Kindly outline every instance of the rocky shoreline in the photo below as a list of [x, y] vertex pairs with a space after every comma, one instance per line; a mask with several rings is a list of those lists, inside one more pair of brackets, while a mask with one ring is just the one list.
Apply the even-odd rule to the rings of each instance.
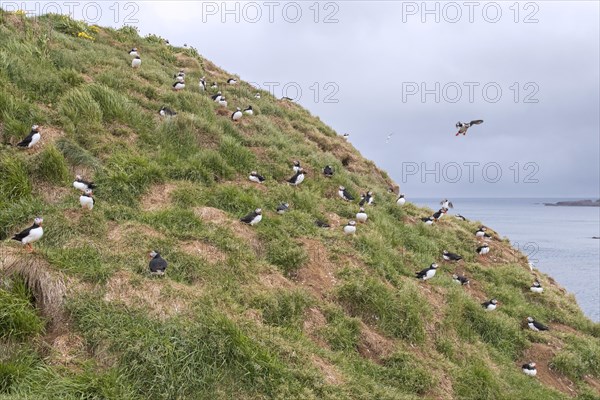
[[582, 207], [600, 207], [600, 199], [596, 200], [585, 200], [567, 201], [563, 201], [555, 203], [544, 203], [545, 206], [559, 206]]

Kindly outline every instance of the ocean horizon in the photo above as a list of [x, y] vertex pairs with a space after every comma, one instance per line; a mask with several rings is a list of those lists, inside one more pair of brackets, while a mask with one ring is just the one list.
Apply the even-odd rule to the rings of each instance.
[[[600, 207], [573, 207], [565, 206], [557, 207], [545, 206], [544, 203], [555, 203], [559, 201], [580, 200], [589, 199], [594, 200], [599, 197], [527, 197], [451, 198], [454, 208], [449, 211], [449, 215], [460, 214], [470, 220], [477, 221], [493, 229], [502, 237], [508, 238], [513, 246], [525, 254], [538, 270], [550, 276], [569, 292], [574, 294], [579, 305], [587, 316], [595, 322], [600, 322], [600, 240], [592, 238], [600, 236]], [[406, 199], [419, 206], [425, 206], [435, 210], [439, 209], [440, 198], [422, 197]]]

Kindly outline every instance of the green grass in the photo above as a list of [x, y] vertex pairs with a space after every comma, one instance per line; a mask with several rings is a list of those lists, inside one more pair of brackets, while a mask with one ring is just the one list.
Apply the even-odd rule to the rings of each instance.
[[[243, 82], [231, 88], [223, 80], [231, 75], [203, 58], [195, 49], [169, 46], [156, 34], [142, 39], [134, 28], [96, 28], [55, 14], [31, 19], [0, 11], [0, 235], [0, 392], [2, 399], [357, 399], [463, 398], [468, 399], [563, 399], [567, 396], [522, 374], [518, 366], [531, 344], [556, 343], [560, 348], [550, 365], [561, 378], [574, 380], [579, 399], [594, 398], [596, 392], [583, 375], [598, 379], [600, 325], [587, 320], [572, 298], [538, 274], [547, 291], [536, 297], [527, 290], [534, 278], [521, 256], [484, 265], [474, 255], [476, 223], [449, 219], [431, 228], [410, 221], [428, 213], [409, 203], [401, 208], [394, 205], [395, 196], [386, 192], [390, 178], [320, 120], [296, 104], [283, 104], [264, 91], [260, 100], [253, 98], [255, 89]], [[32, 295], [36, 289], [5, 277], [6, 260], [25, 258], [67, 285], [64, 322], [59, 328], [81, 339], [83, 348], [67, 364], [56, 360], [53, 326], [41, 317], [41, 302]], [[378, 206], [368, 207], [369, 220], [354, 237], [344, 237], [339, 226], [327, 230], [315, 227], [316, 218], [342, 224], [353, 218], [359, 207], [337, 199], [337, 186], [344, 185], [355, 195], [370, 189], [376, 192]], [[438, 260], [444, 248], [465, 256], [460, 266], [475, 284], [471, 289], [454, 286], [449, 275], [459, 267], [443, 264], [435, 278], [425, 283], [416, 281], [413, 273]], [[44, 217], [45, 238], [35, 244], [36, 254], [26, 257], [19, 245], [6, 239], [30, 224], [38, 214]], [[77, 173], [98, 184], [94, 211], [81, 211], [72, 181]], [[26, 136], [34, 123], [61, 133], [45, 136], [35, 150], [23, 151], [10, 146]], [[201, 75], [217, 82], [230, 103], [226, 113], [196, 86]], [[551, 325], [562, 324], [576, 332], [568, 334], [559, 329], [536, 335], [523, 330], [523, 319], [530, 315]], [[166, 277], [150, 277], [147, 270], [149, 249], [158, 249], [169, 263]], [[297, 158], [308, 171], [307, 180], [297, 189], [285, 183]], [[253, 105], [257, 114], [234, 124], [228, 115], [237, 106]], [[171, 90], [173, 73], [185, 67], [189, 87], [177, 94]], [[265, 219], [256, 227], [243, 226], [238, 219], [259, 206]], [[140, 47], [145, 64], [133, 71], [126, 51], [133, 46]], [[121, 276], [131, 277], [116, 301], [106, 296]], [[479, 302], [496, 296], [502, 303], [497, 312], [484, 313]], [[264, 185], [253, 185], [246, 178], [253, 169], [268, 177]], [[177, 110], [177, 117], [164, 119], [157, 114], [162, 105]], [[323, 178], [320, 170], [329, 163], [336, 171], [334, 178]], [[282, 202], [290, 203], [290, 211], [280, 216], [274, 210]], [[493, 242], [493, 250], [507, 250], [508, 242]], [[211, 207], [222, 211], [200, 215], [200, 207]], [[76, 37], [80, 31], [92, 35], [95, 41]], [[142, 290], [145, 301], [134, 301]]]

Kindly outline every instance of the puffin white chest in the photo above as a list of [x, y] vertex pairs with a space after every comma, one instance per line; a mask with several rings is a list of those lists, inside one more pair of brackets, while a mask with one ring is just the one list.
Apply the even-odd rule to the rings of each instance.
[[346, 235], [350, 235], [355, 234], [356, 231], [356, 227], [351, 225], [346, 225], [344, 228], [344, 232]]
[[541, 293], [545, 290], [542, 287], [538, 286], [533, 286], [530, 288], [531, 292], [537, 293]]
[[494, 311], [497, 307], [497, 305], [495, 304], [491, 304], [491, 303], [487, 305], [486, 310], [487, 311]]
[[251, 226], [253, 226], [259, 223], [262, 219], [262, 214], [258, 214], [260, 215], [256, 215], [252, 221], [250, 223]]
[[133, 68], [137, 68], [141, 66], [141, 59], [137, 58], [136, 58], [132, 60], [132, 66]]
[[367, 221], [368, 217], [368, 215], [364, 212], [359, 212], [356, 214], [356, 218], [359, 222], [364, 223]]
[[427, 271], [424, 278], [422, 279], [426, 280], [430, 279], [434, 277], [436, 273], [436, 269], [434, 269], [432, 268]]
[[28, 146], [28, 148], [31, 148], [41, 140], [41, 134], [39, 133], [35, 133], [32, 137], [32, 139]]
[[402, 206], [404, 205], [406, 201], [405, 198], [399, 198], [396, 203], [398, 203], [396, 204]]
[[526, 375], [531, 376], [536, 376], [537, 374], [537, 369], [533, 369], [523, 368], [523, 371]]
[[302, 183], [304, 180], [305, 176], [302, 172], [302, 174], [297, 175], [295, 182], [293, 184], [297, 186], [298, 185]]
[[87, 209], [92, 210], [94, 206], [94, 201], [92, 197], [83, 195], [81, 196], [80, 197], [80, 201], [81, 207]]
[[22, 243], [25, 244], [36, 242], [42, 238], [44, 232], [42, 227], [40, 226], [38, 227], [30, 230], [29, 235], [22, 240]]
[[533, 322], [529, 322], [528, 325], [528, 327], [532, 330], [537, 332], [538, 331], [540, 330], [537, 328]]

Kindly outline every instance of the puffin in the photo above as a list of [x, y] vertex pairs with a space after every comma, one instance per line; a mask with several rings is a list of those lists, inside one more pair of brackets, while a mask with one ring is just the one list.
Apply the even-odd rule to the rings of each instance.
[[456, 213], [455, 218], [463, 221], [467, 221], [467, 219], [463, 216], [461, 214], [457, 214]]
[[428, 217], [425, 217], [421, 218], [421, 221], [425, 223], [427, 225], [433, 225], [434, 219], [434, 217], [432, 216]]
[[291, 185], [296, 186], [300, 185], [304, 180], [305, 178], [305, 173], [303, 169], [304, 168], [299, 168], [295, 175], [291, 177], [288, 181]]
[[95, 201], [93, 197], [93, 191], [90, 189], [86, 189], [82, 195], [81, 193], [80, 200], [80, 204], [82, 208], [88, 210], [92, 210], [95, 204]]
[[132, 61], [132, 68], [140, 68], [142, 61], [138, 54]]
[[237, 107], [235, 112], [232, 113], [231, 118], [233, 121], [237, 121], [241, 119], [243, 115], [240, 108], [238, 107]]
[[252, 171], [249, 176], [249, 180], [256, 183], [261, 183], [265, 181], [266, 180], [263, 176], [259, 175], [256, 171]]
[[220, 100], [218, 102], [219, 105], [223, 107], [227, 107], [228, 105], [228, 103], [225, 97], [223, 96], [221, 96]]
[[159, 110], [159, 115], [163, 116], [164, 117], [171, 117], [177, 115], [177, 113], [169, 108], [164, 106]]
[[433, 214], [433, 217], [435, 221], [437, 221], [442, 218], [447, 211], [447, 209], [443, 208]]
[[404, 194], [400, 194], [397, 199], [396, 202], [397, 205], [402, 206], [406, 203], [405, 195]]
[[532, 362], [527, 363], [522, 365], [522, 370], [526, 375], [531, 376], [536, 376], [537, 374], [536, 363]]
[[211, 84], [211, 89], [217, 89], [218, 87], [217, 82], [213, 82], [212, 86]]
[[23, 140], [16, 144], [16, 147], [30, 149], [34, 147], [41, 139], [41, 134], [39, 131], [39, 127], [38, 125], [34, 125], [31, 127], [31, 131], [28, 136], [23, 139]]
[[229, 78], [227, 81], [228, 84], [233, 85], [237, 84], [237, 80], [233, 78]]
[[199, 87], [201, 91], [206, 91], [206, 83], [204, 75], [200, 80], [199, 83]]
[[359, 203], [360, 206], [368, 205], [372, 205], [374, 200], [373, 192], [369, 191], [365, 194], [361, 195], [361, 200]]
[[483, 308], [487, 311], [492, 311], [496, 310], [497, 306], [499, 303], [496, 299], [492, 299], [488, 301], [481, 304]]
[[137, 57], [139, 55], [138, 50], [138, 49], [134, 47], [135, 48], [133, 48], [129, 51], [129, 55], [132, 57]]
[[349, 133], [345, 133], [341, 136], [346, 140], [348, 140], [350, 135]]
[[256, 99], [260, 99], [261, 97], [260, 93], [257, 92], [254, 96]]
[[533, 283], [531, 287], [530, 286], [530, 291], [536, 293], [543, 293], [544, 290], [540, 282], [536, 279]]
[[151, 274], [160, 276], [164, 275], [167, 267], [167, 261], [161, 257], [161, 256], [155, 249], [149, 253], [151, 259], [149, 263], [149, 269]]
[[293, 172], [297, 173], [300, 168], [301, 170], [301, 166], [300, 161], [296, 160], [293, 163]]
[[459, 136], [460, 134], [465, 135], [466, 135], [467, 131], [471, 126], [476, 125], [483, 123], [483, 120], [473, 120], [473, 121], [466, 123], [460, 122], [460, 121], [456, 123], [456, 127], [458, 131], [455, 136]]
[[259, 223], [262, 219], [262, 209], [258, 208], [256, 209], [240, 219], [240, 221], [249, 225], [253, 226]]
[[550, 328], [536, 321], [531, 317], [527, 317], [527, 322], [528, 328], [532, 330], [537, 332], [542, 331], [548, 331], [549, 329]]
[[489, 253], [490, 250], [489, 245], [485, 244], [482, 244], [484, 245], [478, 247], [476, 250], [476, 251], [480, 256], [484, 256]]
[[181, 90], [185, 88], [185, 81], [183, 80], [181, 81], [176, 81], [172, 86], [175, 91], [177, 91]]
[[33, 248], [31, 245], [31, 243], [35, 242], [42, 238], [44, 232], [42, 227], [43, 221], [42, 217], [35, 218], [32, 226], [13, 236], [12, 240], [18, 241], [27, 246], [30, 252], [33, 252]]
[[327, 177], [331, 177], [334, 175], [334, 171], [332, 166], [330, 165], [328, 165], [324, 167], [323, 172], [324, 176]]
[[325, 221], [320, 220], [316, 220], [315, 223], [316, 226], [322, 228], [329, 228], [330, 226], [330, 224], [329, 224]]
[[359, 222], [364, 223], [367, 221], [368, 217], [368, 216], [363, 207], [360, 207], [359, 211], [356, 215], [356, 220]]
[[219, 102], [222, 96], [221, 90], [220, 92], [219, 90], [215, 95], [211, 96], [211, 99], [215, 102]]
[[485, 236], [487, 228], [483, 226], [480, 226], [478, 230], [475, 232], [475, 236], [478, 238], [483, 238]]
[[469, 279], [465, 276], [456, 274], [452, 274], [453, 282], [454, 282], [464, 286], [464, 285], [468, 285], [470, 283]]
[[446, 209], [453, 208], [453, 204], [447, 199], [445, 199], [440, 202], [441, 207]]
[[248, 115], [253, 115], [253, 110], [252, 106], [248, 106], [247, 108], [243, 110], [244, 113]]
[[438, 266], [436, 263], [432, 263], [429, 267], [422, 270], [416, 273], [416, 278], [420, 279], [424, 281], [425, 281], [434, 277], [436, 273]]
[[349, 221], [347, 225], [343, 227], [344, 234], [348, 235], [352, 235], [355, 234], [356, 230], [356, 222], [352, 220], [350, 221]]
[[73, 183], [73, 187], [83, 192], [84, 192], [89, 189], [93, 189], [92, 190], [96, 188], [96, 185], [92, 182], [87, 181], [83, 179], [81, 175], [76, 175], [76, 179]]
[[180, 82], [183, 82], [185, 79], [185, 73], [183, 69], [181, 69], [178, 73], [174, 75], [174, 79], [175, 79]]
[[277, 213], [279, 214], [283, 214], [288, 211], [289, 207], [289, 204], [287, 203], [281, 203], [276, 209]]
[[457, 262], [461, 260], [463, 258], [459, 255], [454, 253], [449, 252], [446, 250], [444, 250], [442, 256], [445, 261], [453, 261]]
[[338, 190], [338, 195], [344, 200], [349, 201], [353, 201], [354, 199], [354, 197], [346, 190], [344, 186], [340, 186]]

